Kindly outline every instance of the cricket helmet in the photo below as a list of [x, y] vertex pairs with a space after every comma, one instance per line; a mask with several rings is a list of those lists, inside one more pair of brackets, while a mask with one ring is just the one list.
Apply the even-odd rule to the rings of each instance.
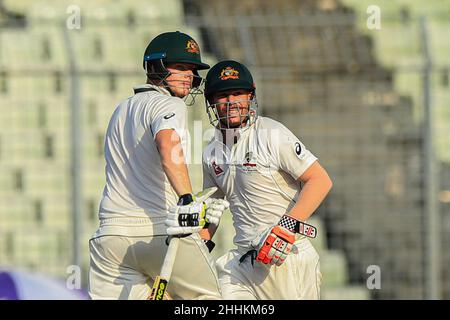
[[170, 63], [188, 63], [193, 65], [197, 68], [193, 72], [194, 76], [192, 84], [192, 88], [197, 91], [190, 94], [196, 94], [203, 93], [198, 91], [203, 79], [199, 75], [197, 71], [211, 68], [208, 64], [202, 62], [201, 57], [200, 49], [196, 41], [188, 35], [179, 31], [174, 32], [168, 32], [160, 34], [153, 39], [148, 45], [144, 53], [143, 66], [149, 79], [154, 80], [161, 81], [165, 86], [169, 87], [165, 81], [165, 79], [171, 74], [165, 67]]
[[[212, 101], [213, 96], [218, 93], [230, 90], [241, 89], [250, 92], [252, 95], [250, 100], [246, 100], [249, 106], [248, 114], [241, 115], [242, 118], [241, 125], [249, 126], [254, 123], [257, 117], [257, 112], [256, 87], [252, 75], [248, 68], [241, 63], [233, 60], [225, 60], [219, 62], [209, 70], [205, 80], [205, 89], [206, 107], [210, 122], [214, 126], [218, 126], [222, 129], [229, 129], [228, 120], [229, 116], [220, 117], [216, 108], [219, 104]], [[239, 102], [228, 102], [228, 107]]]

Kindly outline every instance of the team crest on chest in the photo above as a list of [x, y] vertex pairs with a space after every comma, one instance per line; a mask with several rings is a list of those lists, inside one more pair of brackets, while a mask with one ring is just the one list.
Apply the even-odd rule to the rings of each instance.
[[244, 171], [249, 172], [256, 171], [256, 166], [257, 166], [255, 158], [254, 160], [254, 156], [253, 152], [250, 151], [245, 154], [245, 156], [244, 161], [242, 165], [244, 169]]

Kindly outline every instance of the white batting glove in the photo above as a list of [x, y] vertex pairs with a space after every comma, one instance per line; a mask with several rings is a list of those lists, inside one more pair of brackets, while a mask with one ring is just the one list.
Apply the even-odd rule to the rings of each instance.
[[169, 208], [169, 212], [165, 221], [165, 225], [167, 226], [167, 235], [187, 235], [198, 232], [203, 229], [207, 221], [206, 216], [207, 205], [206, 202], [210, 196], [217, 191], [217, 187], [211, 187], [194, 196], [190, 194], [187, 194], [180, 197], [178, 204]]
[[200, 203], [194, 201], [186, 205], [178, 205], [172, 206], [169, 210], [168, 216], [165, 221], [166, 226], [168, 226], [167, 231], [167, 235], [185, 235], [200, 232], [198, 231], [202, 230], [206, 222], [205, 218], [206, 214], [206, 204], [203, 202]]
[[222, 215], [224, 211], [228, 209], [230, 205], [228, 201], [221, 199], [210, 198], [205, 201], [206, 205], [207, 205], [206, 216], [206, 222], [212, 224], [216, 226], [218, 226]]

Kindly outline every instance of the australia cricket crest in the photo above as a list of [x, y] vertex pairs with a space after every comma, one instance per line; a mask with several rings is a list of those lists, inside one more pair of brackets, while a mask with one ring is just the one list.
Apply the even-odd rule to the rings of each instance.
[[248, 151], [245, 155], [243, 164], [242, 165], [243, 170], [246, 172], [253, 172], [257, 171], [257, 167], [256, 160], [252, 151]]

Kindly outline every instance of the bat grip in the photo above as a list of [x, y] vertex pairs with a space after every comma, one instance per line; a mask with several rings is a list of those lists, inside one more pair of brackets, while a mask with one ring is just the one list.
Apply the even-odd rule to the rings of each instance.
[[167, 252], [161, 269], [161, 275], [160, 273], [161, 278], [167, 280], [167, 281], [170, 279], [174, 264], [179, 244], [180, 238], [178, 237], [170, 237], [169, 240], [169, 244]]

